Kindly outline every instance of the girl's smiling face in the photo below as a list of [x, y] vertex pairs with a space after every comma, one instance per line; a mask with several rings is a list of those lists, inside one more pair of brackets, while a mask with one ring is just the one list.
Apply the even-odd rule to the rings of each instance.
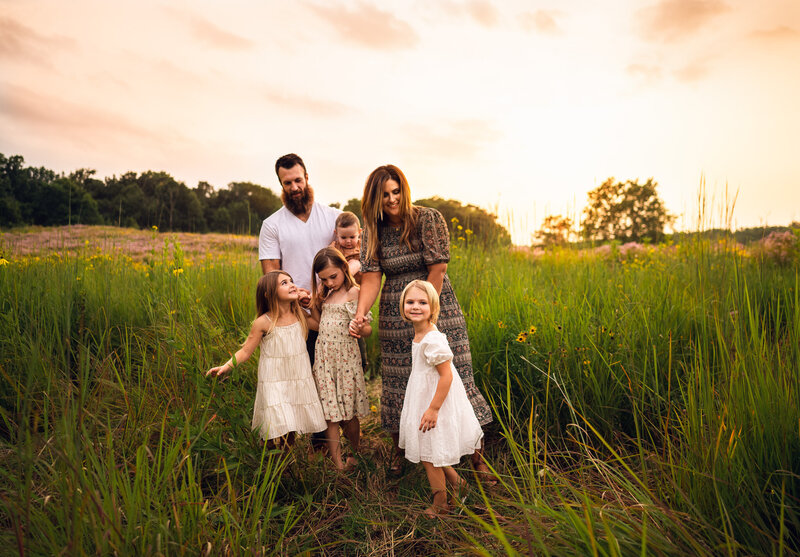
[[413, 323], [418, 323], [429, 322], [431, 315], [431, 307], [426, 292], [415, 287], [408, 290], [404, 302], [404, 313], [406, 318]]
[[298, 299], [298, 291], [290, 276], [286, 275], [282, 275], [278, 278], [277, 293], [277, 297], [279, 301], [288, 302], [294, 301]]
[[330, 291], [335, 291], [342, 287], [345, 279], [343, 271], [337, 267], [330, 265], [319, 272], [318, 275], [321, 284]]

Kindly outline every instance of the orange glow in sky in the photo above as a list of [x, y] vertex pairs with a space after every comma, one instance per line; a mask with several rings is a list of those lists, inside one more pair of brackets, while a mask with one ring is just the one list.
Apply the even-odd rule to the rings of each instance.
[[373, 1], [223, 2], [0, 0], [0, 153], [24, 155], [27, 164], [65, 172], [93, 167], [100, 178], [130, 171], [164, 170], [193, 188], [202, 179], [219, 188], [233, 181], [251, 181], [278, 190], [272, 167], [277, 156], [293, 151], [304, 157], [319, 200], [327, 203], [360, 197], [367, 174], [379, 164], [397, 163], [409, 178], [414, 198], [439, 195], [497, 210], [518, 243], [526, 243], [546, 214], [579, 216], [588, 192], [611, 176], [621, 180], [654, 178], [678, 228], [695, 227], [699, 181], [704, 175], [711, 202], [722, 205], [725, 188], [739, 192], [732, 224], [737, 227], [800, 221], [800, 3], [795, 0], [513, 1]]

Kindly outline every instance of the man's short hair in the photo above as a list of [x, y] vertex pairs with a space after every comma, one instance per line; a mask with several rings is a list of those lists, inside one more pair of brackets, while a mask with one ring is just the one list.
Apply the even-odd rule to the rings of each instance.
[[291, 153], [280, 157], [275, 164], [275, 171], [277, 175], [280, 168], [288, 170], [299, 164], [303, 169], [305, 175], [307, 172], [305, 165], [301, 157], [293, 153]]

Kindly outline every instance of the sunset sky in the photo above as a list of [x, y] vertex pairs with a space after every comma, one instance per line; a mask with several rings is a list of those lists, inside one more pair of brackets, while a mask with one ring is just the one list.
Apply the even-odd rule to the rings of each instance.
[[129, 171], [164, 170], [193, 188], [202, 179], [219, 188], [233, 181], [250, 181], [279, 190], [273, 167], [276, 157], [291, 151], [304, 157], [318, 200], [328, 203], [361, 196], [366, 175], [379, 164], [394, 163], [407, 173], [414, 198], [440, 195], [497, 211], [518, 243], [525, 243], [546, 214], [579, 215], [589, 191], [611, 176], [621, 180], [654, 178], [678, 228], [695, 228], [698, 186], [704, 175], [714, 225], [720, 225], [726, 187], [738, 195], [732, 225], [739, 227], [800, 221], [800, 4], [797, 0], [511, 1], [241, 1], [209, 2], [0, 0], [0, 153], [24, 155], [27, 164], [64, 172], [93, 167], [100, 178]]

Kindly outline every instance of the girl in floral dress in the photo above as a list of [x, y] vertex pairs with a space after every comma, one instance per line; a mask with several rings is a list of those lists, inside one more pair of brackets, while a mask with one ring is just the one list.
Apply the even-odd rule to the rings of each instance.
[[[360, 418], [368, 414], [369, 407], [358, 340], [349, 334], [348, 326], [356, 311], [359, 289], [351, 274], [346, 260], [338, 250], [328, 247], [319, 251], [313, 260], [312, 293], [314, 299], [308, 325], [313, 328], [318, 327], [319, 333], [316, 343], [316, 354], [313, 372], [327, 426], [328, 453], [339, 470], [351, 469], [357, 462], [352, 456], [343, 461], [340, 445], [340, 427], [349, 441], [353, 451], [358, 453], [360, 438]], [[367, 322], [360, 327], [359, 336], [368, 336], [371, 332], [371, 325]]]

